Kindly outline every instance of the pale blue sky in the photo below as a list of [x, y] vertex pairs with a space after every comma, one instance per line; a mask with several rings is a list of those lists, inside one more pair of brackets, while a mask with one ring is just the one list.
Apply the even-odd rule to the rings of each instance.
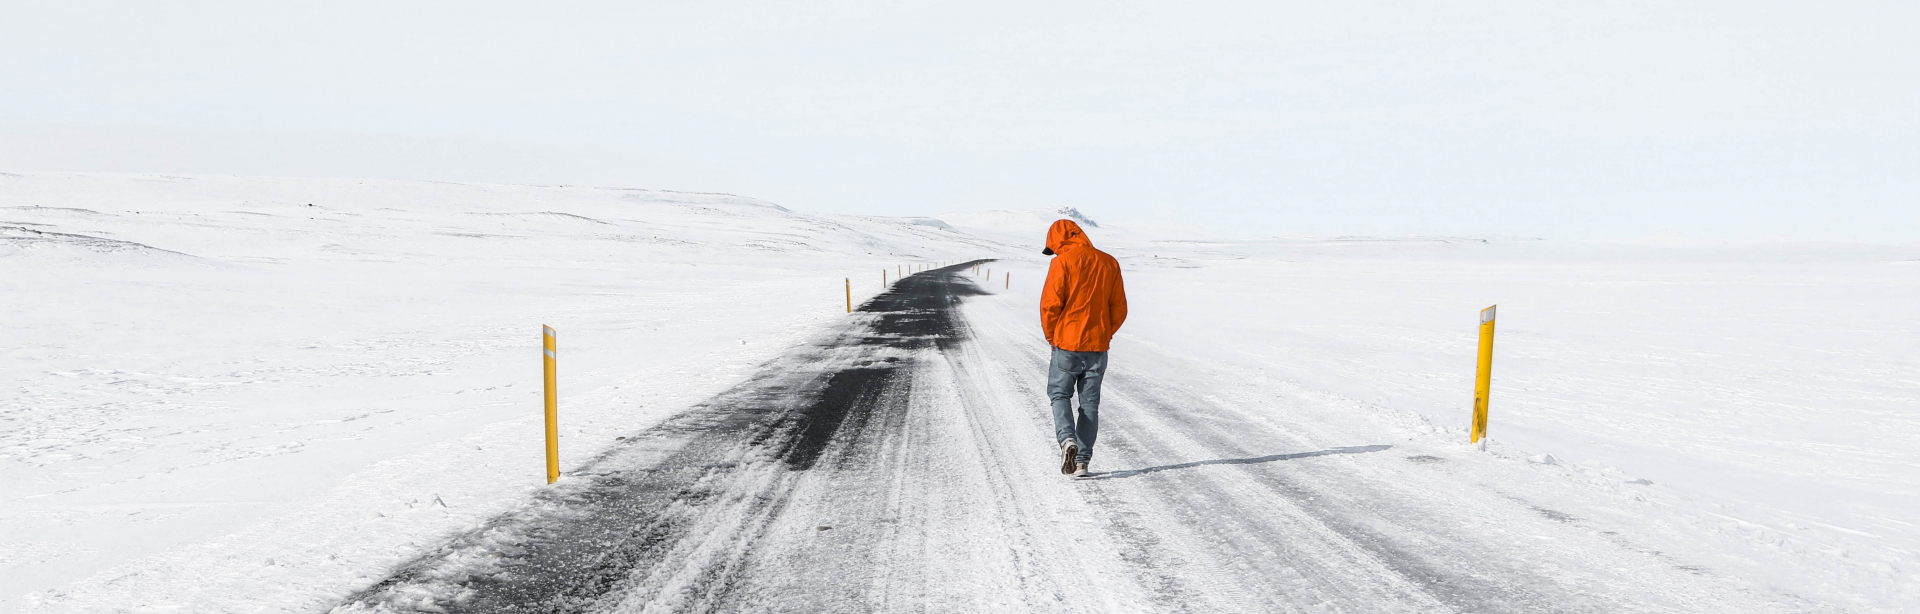
[[1920, 4], [1909, 2], [1419, 2], [1259, 3], [729, 2], [60, 2], [7, 2], [0, 24], [0, 169], [319, 175], [632, 186], [743, 193], [806, 211], [911, 214], [980, 209], [1073, 206], [1106, 221], [1180, 223], [1232, 234], [1492, 234], [1613, 238], [1675, 233], [1701, 237], [1920, 240], [1920, 26]]

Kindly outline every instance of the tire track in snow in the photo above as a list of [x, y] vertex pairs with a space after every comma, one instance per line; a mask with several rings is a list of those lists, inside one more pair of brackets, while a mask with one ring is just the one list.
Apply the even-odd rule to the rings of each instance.
[[[1500, 476], [1465, 466], [1452, 468], [1436, 457], [1402, 458], [1387, 445], [1388, 433], [1353, 416], [1354, 402], [1289, 386], [1240, 382], [1245, 374], [1134, 342], [1115, 356], [1104, 391], [1102, 433], [1094, 461], [1095, 479], [1071, 482], [1105, 529], [1134, 579], [1151, 593], [1155, 611], [1290, 612], [1596, 612], [1795, 611], [1796, 607], [1751, 592], [1738, 579], [1707, 577], [1579, 523], [1565, 513], [1517, 500], [1482, 479]], [[979, 340], [1021, 398], [1044, 399], [1045, 346], [1022, 306], [983, 304], [967, 311]], [[1044, 448], [1052, 426], [1038, 400], [1017, 404], [1026, 415], [1000, 410], [998, 418], [1038, 432], [1033, 447]], [[969, 410], [995, 413], [991, 402]]]
[[[1127, 572], [1151, 592], [1155, 611], [1258, 612], [1338, 611], [1395, 612], [1441, 612], [1454, 610], [1317, 520], [1302, 513], [1289, 497], [1250, 492], [1246, 486], [1205, 472], [1180, 471], [1200, 466], [1236, 465], [1382, 451], [1391, 446], [1354, 446], [1303, 453], [1239, 459], [1219, 459], [1237, 446], [1215, 441], [1216, 447], [1177, 445], [1166, 439], [1220, 419], [1205, 402], [1141, 407], [1130, 398], [1165, 385], [1129, 369], [1111, 371], [1104, 393], [1102, 435], [1095, 457], [1096, 478], [1071, 482], [1121, 554]], [[1045, 355], [1020, 341], [1031, 333], [1003, 329], [981, 337], [1005, 345], [994, 352], [1001, 361], [1016, 361], [1025, 367], [1015, 376], [1025, 395], [1044, 399]], [[1156, 465], [1144, 461], [1169, 458], [1197, 458], [1214, 460]], [[1032, 428], [1051, 434], [1051, 419], [1041, 414]], [[1241, 437], [1255, 436], [1240, 423], [1221, 423], [1226, 427], [1242, 427]], [[1100, 471], [1100, 467], [1134, 467], [1134, 469]]]
[[563, 482], [543, 491], [526, 504], [403, 565], [384, 580], [350, 597], [333, 612], [583, 612], [616, 609], [640, 611], [701, 611], [725, 608], [741, 579], [738, 571], [770, 524], [780, 516], [799, 477], [818, 467], [841, 465], [873, 421], [899, 414], [907, 399], [902, 392], [915, 350], [936, 350], [957, 344], [952, 308], [958, 297], [978, 291], [947, 274], [958, 267], [909, 277], [860, 308], [860, 317], [828, 341], [767, 364], [758, 378], [663, 423], [590, 460]]
[[[746, 578], [714, 611], [847, 612], [944, 611], [1164, 612], [1133, 582], [1081, 499], [1044, 457], [1046, 432], [1003, 421], [990, 407], [1030, 416], [1035, 399], [1002, 385], [1011, 373], [978, 353], [978, 345], [963, 320], [950, 319], [951, 331], [933, 339], [933, 344], [911, 349], [912, 376], [896, 380], [904, 406], [875, 413], [867, 429], [844, 430], [830, 455], [836, 460], [798, 478], [781, 514], [749, 552], [741, 575]], [[615, 611], [652, 612], [656, 603], [633, 597]]]
[[1231, 379], [1157, 351], [1137, 351], [1115, 363], [1096, 463], [1097, 479], [1073, 481], [1058, 475], [1044, 399], [1045, 358], [1031, 326], [1001, 306], [970, 322], [954, 309], [961, 298], [981, 291], [955, 274], [963, 265], [903, 279], [837, 335], [766, 365], [760, 377], [610, 450], [521, 508], [412, 561], [335, 611], [568, 612], [844, 612], [941, 611], [1155, 612], [1525, 612], [1676, 611], [1727, 603], [1725, 591], [1685, 578], [1615, 571], [1651, 560], [1465, 477], [1386, 454], [1392, 446], [1353, 439], [1351, 426], [1335, 428], [1339, 405], [1311, 395], [1265, 392], [1270, 408], [1258, 411], [1196, 391]]

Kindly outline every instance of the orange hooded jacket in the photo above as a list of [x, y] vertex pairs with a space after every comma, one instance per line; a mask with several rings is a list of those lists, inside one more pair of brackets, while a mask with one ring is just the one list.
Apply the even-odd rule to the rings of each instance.
[[1041, 322], [1046, 338], [1052, 346], [1069, 351], [1086, 352], [1108, 351], [1111, 338], [1126, 319], [1127, 307], [1120, 268], [1113, 257], [1094, 248], [1076, 222], [1062, 219], [1054, 222], [1048, 233], [1046, 245], [1049, 252], [1054, 254], [1041, 296]]

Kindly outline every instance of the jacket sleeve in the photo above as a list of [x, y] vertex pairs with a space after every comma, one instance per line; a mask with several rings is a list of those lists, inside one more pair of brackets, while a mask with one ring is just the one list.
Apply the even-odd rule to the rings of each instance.
[[1116, 261], [1112, 283], [1112, 290], [1110, 294], [1108, 309], [1112, 324], [1112, 329], [1109, 333], [1117, 332], [1127, 318], [1128, 310], [1122, 275]]
[[1053, 335], [1065, 309], [1067, 284], [1064, 279], [1065, 269], [1062, 264], [1063, 258], [1056, 256], [1051, 262], [1041, 295], [1040, 308], [1040, 317], [1043, 333], [1051, 346], [1058, 347]]

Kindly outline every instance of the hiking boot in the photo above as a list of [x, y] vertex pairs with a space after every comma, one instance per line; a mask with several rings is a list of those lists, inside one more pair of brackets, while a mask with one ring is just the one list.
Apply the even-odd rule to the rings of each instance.
[[1086, 463], [1076, 463], [1076, 470], [1071, 475], [1076, 478], [1084, 478], [1090, 476]]
[[1063, 459], [1061, 469], [1061, 474], [1074, 474], [1077, 462], [1078, 448], [1074, 440], [1069, 439], [1062, 442], [1061, 447]]

